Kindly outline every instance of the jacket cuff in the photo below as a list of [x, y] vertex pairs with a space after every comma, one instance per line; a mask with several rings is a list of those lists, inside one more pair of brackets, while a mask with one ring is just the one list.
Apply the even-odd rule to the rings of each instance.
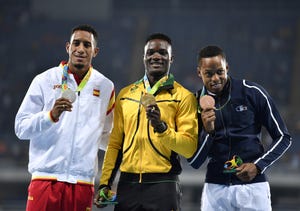
[[109, 185], [101, 184], [100, 186], [99, 184], [98, 191], [102, 189], [103, 188], [109, 188], [107, 189], [111, 190], [111, 187]]
[[208, 133], [210, 137], [214, 138], [216, 134], [215, 130], [212, 131]]
[[257, 175], [260, 174], [261, 174], [261, 168], [257, 165], [259, 164], [255, 164], [255, 165], [257, 169]]

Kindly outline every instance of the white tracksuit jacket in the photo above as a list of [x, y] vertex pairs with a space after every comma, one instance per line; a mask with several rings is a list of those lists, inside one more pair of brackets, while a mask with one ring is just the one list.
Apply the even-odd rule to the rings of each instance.
[[[62, 64], [57, 67], [52, 68], [36, 76], [33, 80], [28, 90], [16, 116], [15, 123], [15, 130], [16, 134], [19, 139], [30, 139], [29, 158], [28, 170], [32, 174], [32, 178], [51, 179], [72, 183], [78, 182], [92, 184], [97, 173], [98, 167], [97, 153], [99, 148], [105, 150], [107, 145], [108, 139], [112, 126], [114, 102], [115, 98], [114, 91], [114, 85], [110, 80], [93, 68], [88, 81], [82, 90], [78, 93], [71, 112], [66, 111], [62, 113], [58, 122], [53, 122], [50, 117], [50, 112], [56, 99], [61, 97], [61, 87], [63, 68]], [[72, 74], [69, 74], [67, 84], [70, 89], [76, 90], [77, 84]]]

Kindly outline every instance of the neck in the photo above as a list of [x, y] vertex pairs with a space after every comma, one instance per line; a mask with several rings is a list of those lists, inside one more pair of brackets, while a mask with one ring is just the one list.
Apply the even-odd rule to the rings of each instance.
[[149, 81], [149, 83], [151, 87], [155, 85], [156, 81], [157, 82], [167, 74], [157, 76], [155, 75], [156, 76], [151, 75], [147, 75], [147, 77]]
[[86, 69], [85, 68], [80, 66], [81, 67], [77, 67], [72, 65], [67, 65], [69, 66], [69, 70], [74, 74], [78, 76], [78, 78], [83, 79], [84, 77], [87, 73], [89, 69], [90, 68]]
[[87, 74], [88, 70], [82, 71], [84, 70], [78, 70], [72, 71], [71, 69], [71, 71], [73, 74], [78, 76], [78, 78], [83, 79], [86, 74]]

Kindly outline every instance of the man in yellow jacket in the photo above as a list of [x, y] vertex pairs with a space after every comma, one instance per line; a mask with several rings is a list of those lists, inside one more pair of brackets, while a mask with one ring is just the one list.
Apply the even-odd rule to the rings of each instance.
[[110, 189], [117, 171], [119, 168], [121, 173], [118, 183], [115, 210], [119, 211], [158, 210], [180, 210], [181, 191], [178, 176], [182, 172], [179, 155], [190, 158], [197, 148], [197, 105], [195, 97], [192, 93], [174, 80], [174, 76], [168, 72], [173, 61], [171, 39], [164, 34], [158, 33], [151, 35], [147, 38], [144, 53], [145, 74], [142, 79], [122, 89], [117, 97], [114, 118], [114, 125], [105, 156], [100, 180], [99, 193], [95, 198], [95, 204], [100, 208], [104, 207], [109, 203], [113, 203], [113, 199]]

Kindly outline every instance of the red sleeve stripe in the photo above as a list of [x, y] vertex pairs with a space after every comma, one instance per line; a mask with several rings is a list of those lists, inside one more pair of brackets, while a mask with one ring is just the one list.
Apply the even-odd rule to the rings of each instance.
[[113, 108], [114, 110], [115, 104], [115, 90], [113, 90], [110, 97], [110, 101], [108, 107], [108, 111], [107, 109], [106, 115], [108, 115], [111, 111], [112, 113]]

